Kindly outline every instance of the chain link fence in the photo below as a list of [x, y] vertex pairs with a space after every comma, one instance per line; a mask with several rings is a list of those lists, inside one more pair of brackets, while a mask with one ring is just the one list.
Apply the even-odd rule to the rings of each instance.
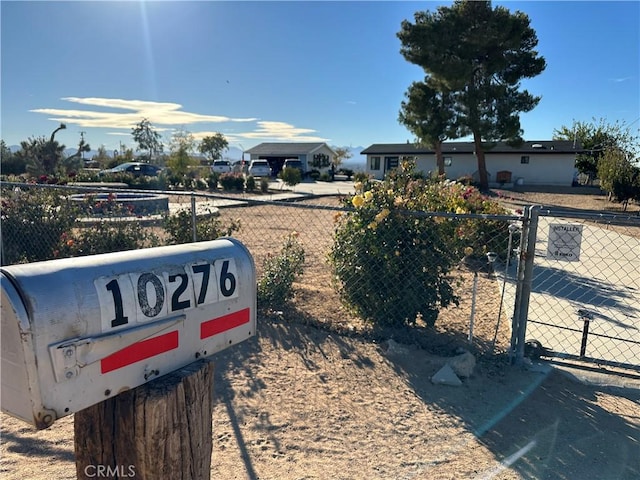
[[[2, 265], [21, 263], [214, 239], [220, 236], [231, 235], [244, 243], [254, 258], [259, 279], [265, 272], [265, 262], [281, 256], [288, 239], [294, 237], [304, 250], [303, 274], [296, 279], [292, 313], [309, 322], [326, 323], [341, 331], [359, 331], [377, 335], [393, 335], [388, 332], [372, 332], [370, 319], [379, 328], [406, 322], [424, 333], [432, 326], [443, 335], [428, 335], [423, 346], [448, 353], [461, 346], [483, 353], [508, 351], [510, 338], [510, 320], [513, 308], [504, 297], [505, 289], [493, 270], [501, 268], [510, 251], [519, 241], [510, 228], [521, 217], [513, 216], [407, 212], [392, 221], [382, 211], [366, 225], [354, 225], [350, 208], [334, 196], [291, 200], [277, 195], [218, 195], [190, 192], [111, 190], [82, 187], [2, 183]], [[410, 329], [399, 341], [420, 342], [422, 337]], [[279, 307], [270, 313], [280, 315]]]
[[523, 274], [519, 276], [513, 267], [507, 272], [509, 289], [512, 296], [516, 297], [518, 280], [522, 279], [524, 294], [527, 299], [525, 310], [521, 317], [524, 321], [514, 328], [520, 331], [520, 355], [556, 357], [640, 370], [640, 219], [637, 215], [623, 214], [602, 214], [542, 209], [532, 209], [529, 242]]

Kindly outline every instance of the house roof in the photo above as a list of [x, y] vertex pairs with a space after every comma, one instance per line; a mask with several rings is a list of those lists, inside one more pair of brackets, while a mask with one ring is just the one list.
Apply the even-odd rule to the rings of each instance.
[[[492, 148], [486, 148], [485, 153], [534, 153], [538, 154], [553, 153], [561, 153], [574, 154], [581, 151], [581, 145], [572, 141], [561, 140], [541, 141], [524, 141], [521, 145], [514, 147], [510, 146], [505, 142], [496, 142]], [[406, 155], [429, 154], [434, 154], [435, 150], [431, 148], [418, 146], [413, 143], [405, 143], [403, 144], [373, 144], [365, 149], [360, 153], [366, 155], [385, 154]], [[443, 142], [442, 149], [443, 154], [462, 153], [474, 154], [475, 149], [474, 142]]]
[[333, 150], [325, 143], [262, 143], [245, 151], [246, 153], [267, 156], [285, 156], [292, 155], [309, 154], [323, 147], [326, 147], [333, 152]]

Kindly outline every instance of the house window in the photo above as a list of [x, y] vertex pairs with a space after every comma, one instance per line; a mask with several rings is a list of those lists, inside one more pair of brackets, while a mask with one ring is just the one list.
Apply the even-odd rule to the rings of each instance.
[[521, 156], [521, 164], [529, 164], [530, 157], [528, 156]]
[[443, 157], [444, 166], [446, 167], [450, 167], [452, 164], [452, 157]]
[[388, 171], [397, 168], [399, 164], [399, 158], [398, 156], [395, 156], [391, 157], [385, 157], [385, 171]]
[[378, 156], [373, 156], [375, 157], [370, 157], [370, 170], [380, 170], [380, 157]]

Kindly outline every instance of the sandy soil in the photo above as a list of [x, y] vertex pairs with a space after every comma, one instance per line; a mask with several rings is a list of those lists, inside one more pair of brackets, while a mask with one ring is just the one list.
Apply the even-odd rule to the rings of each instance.
[[[491, 479], [640, 479], [640, 390], [583, 385], [554, 370], [531, 371], [509, 365], [505, 354], [510, 334], [505, 315], [498, 324], [499, 289], [495, 280], [480, 274], [473, 343], [468, 342], [470, 295], [463, 295], [461, 304], [442, 313], [434, 331], [420, 328], [376, 331], [344, 311], [327, 281], [327, 272], [317, 266], [324, 249], [310, 250], [307, 270], [296, 286], [296, 296], [290, 308], [259, 318], [258, 336], [214, 356], [216, 367], [211, 478], [232, 479], [412, 479]], [[1, 413], [0, 477], [4, 479], [75, 479], [72, 415], [58, 421], [48, 430], [40, 431]], [[504, 192], [504, 201], [515, 208], [526, 202], [598, 209], [612, 206], [599, 196]], [[430, 379], [462, 347], [474, 353], [477, 363], [472, 376], [459, 387], [433, 384]], [[321, 225], [320, 216], [330, 221], [331, 211], [300, 220], [301, 239], [319, 246], [328, 241], [317, 227], [306, 234], [301, 226]], [[243, 222], [257, 227], [274, 223], [283, 213], [265, 209], [254, 216], [243, 211]], [[462, 269], [456, 271], [463, 292], [470, 292], [474, 274]], [[253, 237], [246, 233], [244, 239], [261, 257], [265, 235]], [[291, 230], [283, 227], [278, 236]]]

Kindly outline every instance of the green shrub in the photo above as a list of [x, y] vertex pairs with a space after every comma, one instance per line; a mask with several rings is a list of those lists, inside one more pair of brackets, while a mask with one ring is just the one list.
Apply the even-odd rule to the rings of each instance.
[[[214, 240], [223, 236], [229, 236], [240, 229], [240, 220], [231, 220], [227, 225], [223, 224], [217, 216], [210, 213], [208, 215], [200, 215], [196, 221], [196, 237], [197, 241], [205, 241]], [[163, 222], [163, 226], [169, 237], [168, 244], [180, 244], [193, 242], [193, 232], [192, 215], [189, 210], [182, 210], [175, 214], [166, 216]]]
[[18, 175], [26, 173], [27, 169], [27, 164], [25, 160], [16, 155], [11, 155], [7, 157], [9, 158], [0, 157], [0, 169], [4, 174], [13, 175]]
[[244, 178], [241, 174], [235, 173], [225, 173], [220, 175], [219, 182], [222, 187], [224, 191], [244, 191]]
[[269, 182], [266, 178], [262, 178], [260, 182], [260, 191], [263, 193], [268, 193], [269, 189]]
[[330, 174], [326, 172], [322, 172], [319, 178], [319, 180], [324, 182], [328, 182], [332, 181], [332, 178]]
[[301, 172], [298, 168], [288, 167], [284, 168], [280, 174], [280, 178], [283, 180], [286, 185], [290, 186], [294, 186], [298, 184], [302, 181], [302, 176]]
[[309, 172], [309, 177], [313, 179], [313, 180], [317, 180], [319, 179], [321, 174], [319, 170], [314, 169]]
[[219, 176], [220, 176], [218, 172], [212, 172], [214, 171], [210, 172], [207, 179], [208, 187], [208, 188], [212, 190], [216, 190], [218, 186]]
[[2, 264], [6, 265], [18, 263], [24, 263], [47, 260], [55, 258], [59, 243], [64, 233], [69, 232], [74, 225], [80, 209], [63, 196], [54, 191], [34, 188], [25, 190], [17, 189], [3, 188], [0, 204], [0, 215], [2, 223]]
[[347, 176], [347, 180], [351, 180], [351, 178], [354, 174], [354, 171], [351, 169], [342, 168], [344, 169], [340, 169], [339, 172], [342, 176], [343, 175]]
[[110, 219], [105, 219], [74, 231], [74, 233], [63, 233], [60, 239], [59, 247], [56, 253], [56, 257], [61, 258], [81, 256], [130, 250], [135, 250], [159, 245], [159, 239], [153, 233], [149, 233], [139, 222], [119, 219], [114, 217]]
[[246, 183], [245, 181], [247, 191], [251, 192], [255, 191], [256, 187], [256, 183], [255, 178], [251, 175], [250, 175], [246, 177]]
[[363, 172], [356, 172], [354, 176], [354, 181], [364, 183], [369, 181], [370, 180], [370, 176], [367, 174]]
[[454, 293], [450, 273], [470, 248], [476, 252], [494, 250], [498, 243], [506, 248], [508, 223], [465, 218], [455, 219], [414, 214], [408, 212], [440, 211], [460, 214], [469, 213], [506, 213], [498, 204], [482, 196], [476, 189], [453, 182], [421, 178], [415, 172], [415, 163], [403, 162], [399, 168], [387, 176], [383, 182], [356, 183], [356, 195], [345, 200], [347, 205], [355, 208], [338, 218], [330, 258], [337, 289], [346, 305], [364, 319], [379, 325], [413, 324], [420, 317], [430, 326], [434, 325], [440, 309], [459, 302]]
[[303, 272], [305, 257], [304, 248], [298, 240], [298, 234], [294, 232], [288, 235], [280, 252], [276, 255], [269, 255], [263, 263], [263, 271], [258, 281], [257, 290], [257, 298], [258, 308], [262, 310], [281, 308], [294, 296], [293, 283]]

